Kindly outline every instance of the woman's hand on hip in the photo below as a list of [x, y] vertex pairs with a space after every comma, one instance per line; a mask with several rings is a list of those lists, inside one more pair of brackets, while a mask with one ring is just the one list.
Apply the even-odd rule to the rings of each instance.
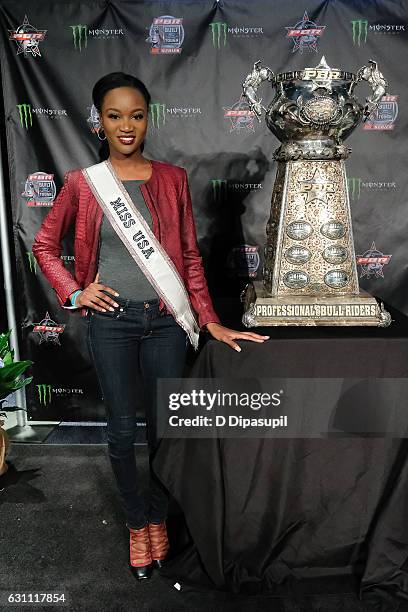
[[206, 327], [210, 334], [217, 340], [224, 342], [236, 351], [241, 352], [241, 347], [233, 340], [240, 339], [247, 340], [255, 342], [262, 343], [270, 337], [251, 332], [245, 332], [234, 330], [217, 323], [208, 323]]
[[75, 305], [79, 307], [89, 307], [99, 311], [105, 312], [119, 306], [115, 301], [104, 293], [103, 290], [106, 291], [114, 296], [118, 296], [120, 294], [112, 288], [99, 282], [99, 273], [97, 273], [94, 282], [90, 283], [78, 296], [76, 300]]

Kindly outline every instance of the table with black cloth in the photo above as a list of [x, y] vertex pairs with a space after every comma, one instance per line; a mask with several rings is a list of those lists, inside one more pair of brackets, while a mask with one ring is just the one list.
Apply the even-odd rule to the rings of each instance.
[[[408, 441], [404, 438], [350, 436], [330, 438], [188, 439], [163, 439], [154, 462], [154, 469], [183, 511], [191, 543], [169, 561], [164, 574], [199, 585], [241, 593], [284, 593], [298, 585], [313, 584], [315, 589], [353, 590], [363, 599], [374, 595], [408, 602]], [[238, 340], [243, 352], [238, 353], [223, 343], [209, 339], [200, 353], [190, 373], [193, 378], [217, 377], [246, 378], [250, 377], [339, 378], [406, 378], [408, 374], [408, 327], [406, 318], [393, 310], [394, 322], [390, 328], [258, 328], [257, 332], [271, 335], [271, 339], [262, 344]]]

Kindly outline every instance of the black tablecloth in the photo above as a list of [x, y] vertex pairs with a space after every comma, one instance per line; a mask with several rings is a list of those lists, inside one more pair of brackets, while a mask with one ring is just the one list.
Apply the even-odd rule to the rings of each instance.
[[[284, 593], [291, 585], [312, 582], [332, 588], [355, 589], [363, 596], [381, 592], [408, 600], [408, 443], [407, 439], [346, 437], [331, 439], [194, 439], [162, 440], [153, 467], [183, 511], [192, 543], [168, 564], [167, 575], [192, 580], [199, 584], [240, 592]], [[408, 377], [408, 332], [407, 319], [394, 314], [396, 320], [391, 328], [332, 328], [318, 329], [270, 328], [258, 330], [273, 337], [262, 345], [240, 340], [242, 352], [238, 354], [223, 343], [210, 340], [202, 350], [191, 372], [191, 377], [334, 377]]]

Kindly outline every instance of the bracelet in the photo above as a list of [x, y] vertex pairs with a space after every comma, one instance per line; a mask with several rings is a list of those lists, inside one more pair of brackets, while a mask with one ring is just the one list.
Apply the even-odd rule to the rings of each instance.
[[79, 290], [75, 291], [71, 297], [71, 302], [72, 306], [76, 306], [76, 300], [79, 294], [83, 292], [82, 291], [80, 288]]

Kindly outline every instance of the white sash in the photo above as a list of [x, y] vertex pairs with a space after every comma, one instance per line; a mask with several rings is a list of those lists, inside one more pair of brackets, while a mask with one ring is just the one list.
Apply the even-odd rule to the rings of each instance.
[[178, 323], [186, 332], [195, 350], [198, 348], [199, 328], [193, 312], [185, 286], [174, 264], [156, 238], [145, 220], [134, 204], [125, 188], [116, 175], [111, 162], [106, 161], [81, 170], [93, 193], [115, 231], [124, 244], [135, 261], [151, 284], [164, 301], [167, 307]]

